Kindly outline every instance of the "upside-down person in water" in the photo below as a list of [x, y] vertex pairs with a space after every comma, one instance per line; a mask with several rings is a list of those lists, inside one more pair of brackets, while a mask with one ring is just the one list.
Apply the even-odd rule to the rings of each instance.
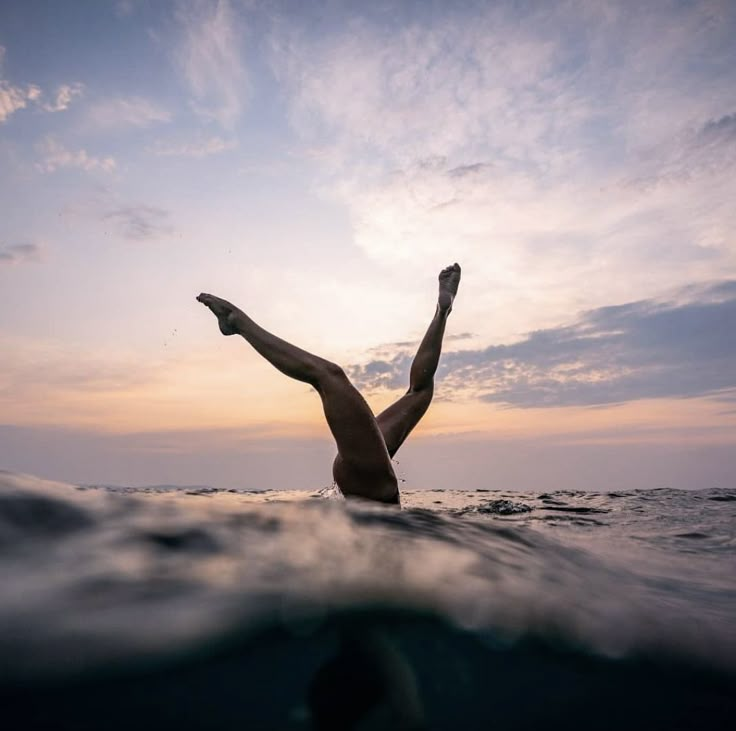
[[434, 376], [438, 366], [445, 327], [460, 282], [461, 267], [456, 263], [440, 271], [438, 302], [434, 316], [420, 345], [411, 367], [409, 389], [400, 399], [376, 416], [340, 366], [303, 350], [266, 331], [242, 311], [230, 303], [213, 295], [202, 293], [196, 298], [216, 315], [222, 335], [240, 335], [259, 353], [285, 375], [313, 386], [320, 396], [328, 425], [337, 444], [338, 454], [333, 463], [333, 475], [337, 485], [346, 497], [358, 497], [391, 504], [400, 504], [398, 482], [390, 460], [428, 409], [434, 391]]

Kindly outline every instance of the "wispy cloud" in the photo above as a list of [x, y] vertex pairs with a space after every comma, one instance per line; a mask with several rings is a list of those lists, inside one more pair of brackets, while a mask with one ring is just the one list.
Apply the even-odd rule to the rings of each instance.
[[201, 158], [231, 150], [237, 148], [237, 142], [231, 138], [227, 140], [217, 136], [212, 136], [207, 138], [180, 142], [168, 142], [160, 141], [151, 147], [149, 151], [158, 156]]
[[[368, 11], [314, 38], [286, 17], [273, 43], [273, 66], [290, 94], [292, 123], [307, 145], [323, 152], [313, 161], [320, 171], [319, 192], [347, 209], [356, 245], [378, 263], [407, 266], [426, 260], [457, 259], [486, 290], [473, 290], [472, 311], [478, 315], [503, 302], [510, 333], [525, 330], [534, 322], [557, 322], [571, 310], [625, 299], [634, 289], [646, 297], [683, 283], [736, 275], [736, 180], [732, 173], [736, 151], [733, 132], [736, 7], [728, 3], [647, 3], [625, 12], [621, 4], [573, 0], [563, 3], [479, 3], [441, 13], [410, 13], [412, 23], [385, 24]], [[544, 292], [536, 308], [529, 292]]]
[[51, 112], [58, 112], [67, 110], [74, 98], [81, 96], [84, 91], [84, 86], [80, 83], [63, 84], [58, 87], [52, 101], [48, 102], [41, 102], [40, 105], [44, 111]]
[[121, 196], [110, 186], [97, 184], [88, 194], [70, 202], [61, 209], [60, 215], [70, 218], [82, 224], [91, 221], [104, 224], [106, 234], [113, 232], [122, 237], [134, 241], [154, 240], [171, 234], [174, 230], [170, 211], [150, 203], [133, 202]]
[[173, 229], [169, 221], [169, 212], [161, 208], [148, 205], [127, 205], [103, 213], [102, 219], [113, 223], [124, 237], [137, 241], [156, 239], [171, 233]]
[[641, 190], [646, 190], [661, 185], [666, 185], [675, 183], [686, 184], [703, 177], [731, 171], [736, 163], [736, 100], [733, 113], [706, 120], [695, 128], [688, 128], [650, 148], [641, 152], [641, 162], [636, 176], [625, 183]]
[[32, 101], [37, 98], [39, 91], [38, 87], [31, 85], [24, 88], [15, 86], [4, 80], [0, 79], [0, 123], [4, 122], [13, 114], [17, 111], [26, 107], [29, 101]]
[[77, 168], [88, 172], [97, 171], [110, 172], [114, 170], [117, 164], [112, 156], [99, 157], [89, 154], [85, 149], [71, 150], [67, 148], [54, 137], [48, 136], [37, 147], [42, 158], [36, 164], [37, 169], [43, 172], [52, 173], [63, 168]]
[[[63, 84], [58, 87], [51, 101], [45, 101], [45, 95], [40, 87], [34, 84], [30, 84], [23, 86], [18, 86], [5, 79], [0, 78], [0, 123], [4, 122], [16, 112], [27, 107], [31, 103], [46, 112], [57, 112], [66, 110], [74, 98], [80, 96], [83, 92], [84, 88], [81, 83]], [[4, 47], [0, 45], [0, 74], [2, 71], [2, 67], [5, 51]]]
[[[35, 101], [39, 98], [41, 91], [39, 87], [35, 85], [17, 86], [7, 80], [0, 77], [0, 123], [4, 122], [17, 111], [26, 107], [29, 102]], [[2, 69], [5, 53], [5, 48], [0, 45], [0, 73], [2, 73]]]
[[558, 127], [569, 131], [594, 115], [595, 110], [564, 75], [554, 75], [563, 51], [539, 26], [551, 20], [549, 10], [531, 11], [522, 25], [507, 6], [496, 2], [483, 11], [471, 14], [457, 12], [433, 24], [430, 14], [416, 17], [412, 25], [400, 24], [390, 28], [357, 19], [345, 31], [312, 41], [299, 32], [276, 39], [274, 58], [276, 69], [292, 90], [294, 120], [300, 130], [310, 135], [325, 133], [334, 138], [350, 156], [370, 152], [379, 155], [377, 163], [394, 167], [438, 156], [458, 156], [457, 166], [464, 164], [461, 156], [477, 159], [479, 148], [522, 161], [533, 157], [533, 145]]
[[214, 120], [227, 129], [232, 129], [239, 118], [248, 89], [247, 76], [241, 53], [242, 34], [240, 25], [241, 21], [228, 0], [200, 0], [195, 3], [181, 3], [177, 14], [182, 36], [175, 55], [176, 62], [189, 88], [195, 110], [205, 118]]
[[39, 261], [41, 254], [41, 248], [38, 244], [32, 243], [18, 243], [20, 244], [0, 245], [0, 265], [5, 264], [13, 264], [25, 262]]
[[93, 104], [88, 110], [88, 118], [92, 125], [102, 128], [131, 127], [148, 127], [154, 124], [169, 122], [171, 118], [171, 113], [157, 102], [137, 96], [108, 98]]
[[[730, 399], [736, 386], [736, 281], [728, 281], [682, 291], [673, 300], [643, 300], [622, 305], [598, 308], [585, 313], [573, 324], [533, 332], [516, 343], [445, 353], [437, 375], [448, 393], [471, 395], [486, 401], [524, 408], [600, 405], [655, 398], [678, 398], [725, 394], [725, 401]], [[413, 352], [395, 348], [392, 353], [349, 369], [350, 375], [359, 386], [369, 389], [406, 387]]]

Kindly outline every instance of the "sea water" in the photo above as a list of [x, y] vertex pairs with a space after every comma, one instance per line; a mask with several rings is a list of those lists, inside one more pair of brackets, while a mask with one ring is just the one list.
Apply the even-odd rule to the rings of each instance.
[[0, 706], [3, 728], [34, 729], [708, 729], [733, 728], [736, 708], [736, 489], [532, 493], [451, 489], [402, 493], [403, 509], [335, 499], [335, 491], [251, 493], [208, 488], [75, 486], [0, 472]]

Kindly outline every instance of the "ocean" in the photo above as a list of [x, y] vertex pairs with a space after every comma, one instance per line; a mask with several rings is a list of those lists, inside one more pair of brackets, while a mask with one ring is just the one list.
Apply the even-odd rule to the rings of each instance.
[[597, 729], [731, 729], [736, 715], [736, 489], [530, 492], [452, 489], [402, 492], [402, 509], [338, 499], [335, 490], [251, 492], [195, 487], [76, 486], [0, 471], [0, 705], [3, 729]]

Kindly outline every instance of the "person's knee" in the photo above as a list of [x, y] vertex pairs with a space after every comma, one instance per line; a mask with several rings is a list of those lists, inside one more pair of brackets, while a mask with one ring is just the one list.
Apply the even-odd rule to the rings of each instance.
[[313, 385], [322, 393], [326, 390], [333, 390], [349, 383], [349, 380], [343, 368], [337, 364], [329, 361], [323, 361], [320, 365], [315, 374]]
[[432, 398], [434, 389], [434, 380], [432, 376], [426, 379], [417, 383], [411, 384], [407, 393], [418, 397], [423, 400]]
[[347, 381], [348, 379], [344, 369], [339, 365], [335, 363], [327, 361], [324, 367], [324, 376], [330, 379], [338, 381]]

